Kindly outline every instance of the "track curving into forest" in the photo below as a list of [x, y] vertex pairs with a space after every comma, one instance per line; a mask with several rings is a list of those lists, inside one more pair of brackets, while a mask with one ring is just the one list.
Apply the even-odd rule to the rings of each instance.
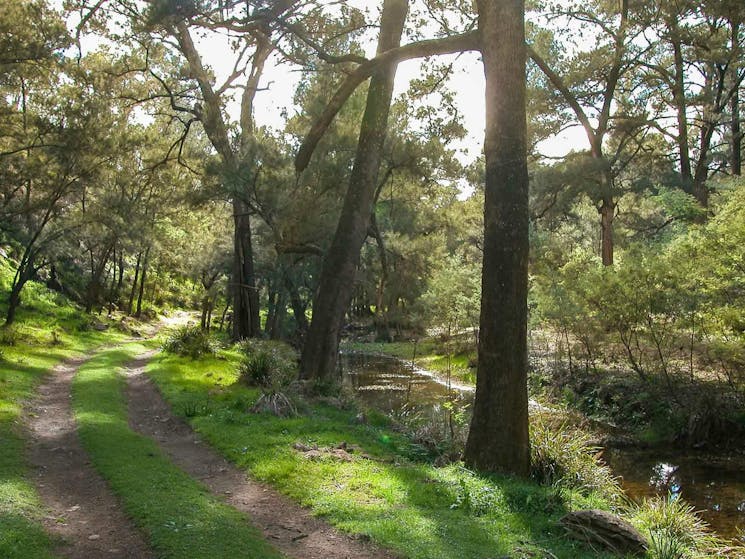
[[272, 545], [288, 556], [299, 559], [395, 559], [395, 555], [372, 544], [340, 532], [271, 487], [249, 479], [246, 474], [221, 456], [200, 439], [190, 426], [174, 415], [156, 387], [143, 371], [150, 356], [145, 354], [129, 365], [127, 372], [129, 419], [132, 429], [155, 440], [177, 466], [206, 485], [210, 491], [235, 508], [247, 514]]
[[29, 431], [28, 458], [34, 472], [33, 481], [48, 512], [43, 521], [46, 531], [60, 539], [57, 551], [61, 556], [77, 559], [147, 559], [156, 557], [144, 537], [125, 514], [104, 479], [96, 472], [79, 440], [71, 406], [71, 384], [76, 371], [89, 358], [79, 358], [67, 361], [53, 368], [50, 374], [40, 386], [26, 416]]

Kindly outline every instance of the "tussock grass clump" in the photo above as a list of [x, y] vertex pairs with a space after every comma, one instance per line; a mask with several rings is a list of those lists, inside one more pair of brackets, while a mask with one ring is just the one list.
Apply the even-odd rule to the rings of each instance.
[[692, 506], [678, 498], [655, 497], [629, 506], [626, 514], [631, 522], [644, 533], [649, 535], [650, 547], [648, 555], [651, 559], [695, 559], [720, 556], [741, 557], [741, 555], [726, 553], [720, 553], [724, 548], [723, 542], [710, 531], [707, 523], [697, 516]]
[[239, 368], [239, 381], [245, 385], [258, 387], [262, 393], [258, 400], [250, 410], [255, 413], [267, 412], [280, 417], [289, 417], [297, 415], [297, 408], [288, 394], [290, 386], [297, 376], [297, 354], [290, 346], [281, 342], [254, 340], [246, 340], [240, 344], [242, 358]]
[[249, 386], [255, 386], [263, 389], [278, 390], [286, 388], [297, 376], [297, 354], [290, 346], [282, 342], [255, 340], [246, 340], [239, 345], [243, 357], [239, 369], [239, 378], [241, 382]]
[[611, 502], [617, 501], [622, 493], [619, 483], [608, 467], [599, 462], [598, 449], [591, 444], [589, 435], [566, 424], [555, 424], [542, 414], [538, 414], [531, 419], [531, 478], [542, 484], [575, 489], [586, 495], [596, 493]]
[[207, 355], [213, 355], [217, 349], [217, 344], [207, 331], [203, 330], [198, 326], [187, 325], [177, 329], [167, 338], [162, 347], [165, 352], [195, 359]]

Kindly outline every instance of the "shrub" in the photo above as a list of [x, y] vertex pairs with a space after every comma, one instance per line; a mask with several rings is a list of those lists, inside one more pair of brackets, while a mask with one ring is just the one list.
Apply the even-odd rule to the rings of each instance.
[[0, 345], [10, 346], [14, 346], [20, 338], [19, 330], [13, 325], [9, 326], [0, 327]]
[[170, 353], [188, 357], [195, 359], [201, 356], [214, 354], [217, 348], [215, 342], [207, 331], [202, 330], [200, 327], [187, 325], [176, 329], [166, 340], [162, 346], [163, 350]]
[[297, 408], [290, 398], [285, 393], [297, 375], [297, 353], [288, 345], [280, 342], [253, 340], [246, 340], [239, 345], [244, 356], [239, 369], [239, 380], [245, 384], [259, 387], [263, 393], [250, 410], [255, 413], [268, 412], [280, 417], [293, 416], [297, 414]]
[[596, 493], [611, 501], [617, 500], [621, 494], [619, 483], [608, 467], [600, 463], [597, 456], [598, 449], [592, 446], [587, 434], [575, 428], [570, 428], [566, 424], [554, 425], [542, 414], [532, 417], [531, 430], [531, 477], [542, 484], [575, 489], [585, 494]]
[[260, 387], [264, 392], [279, 392], [286, 388], [297, 376], [297, 354], [289, 345], [279, 342], [274, 342], [255, 340], [247, 340], [239, 344], [243, 357], [239, 370], [239, 380], [247, 385]]

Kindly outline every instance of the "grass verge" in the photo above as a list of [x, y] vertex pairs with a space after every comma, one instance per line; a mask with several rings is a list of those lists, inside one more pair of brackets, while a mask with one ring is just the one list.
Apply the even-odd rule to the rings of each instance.
[[[282, 419], [269, 414], [251, 414], [246, 412], [259, 396], [257, 391], [236, 383], [237, 354], [226, 352], [197, 360], [160, 355], [147, 368], [176, 412], [189, 419], [196, 430], [224, 455], [256, 478], [270, 483], [343, 530], [367, 536], [409, 558], [415, 559], [548, 556], [546, 550], [559, 558], [593, 558], [605, 556], [566, 539], [556, 522], [568, 509], [606, 506], [599, 498], [586, 498], [571, 490], [543, 487], [506, 477], [479, 476], [457, 465], [439, 468], [410, 459], [407, 439], [388, 430], [382, 421], [375, 424], [356, 424], [354, 412], [322, 405], [312, 406], [302, 416]], [[346, 461], [322, 450], [336, 446], [343, 442], [355, 450]], [[317, 446], [321, 452], [313, 460], [294, 447], [298, 442], [301, 448]]]
[[108, 481], [113, 490], [122, 500], [126, 511], [148, 535], [151, 543], [162, 558], [195, 559], [278, 559], [282, 556], [268, 545], [258, 531], [249, 525], [246, 516], [213, 497], [206, 488], [172, 464], [153, 440], [136, 433], [128, 427], [126, 402], [123, 392], [125, 380], [118, 372], [119, 368], [146, 349], [141, 344], [129, 344], [118, 349], [102, 352], [80, 368], [73, 385], [73, 405], [81, 439], [95, 467]]

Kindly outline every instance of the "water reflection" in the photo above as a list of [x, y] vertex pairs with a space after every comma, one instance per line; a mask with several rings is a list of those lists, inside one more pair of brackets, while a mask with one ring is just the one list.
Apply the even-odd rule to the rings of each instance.
[[702, 518], [719, 534], [726, 537], [736, 537], [739, 529], [745, 529], [745, 474], [745, 460], [740, 456], [722, 456], [671, 450], [607, 449], [603, 457], [617, 475], [623, 477], [623, 487], [632, 499], [669, 495], [675, 498], [680, 497], [692, 505]]
[[385, 356], [351, 352], [344, 352], [341, 356], [342, 377], [344, 383], [355, 391], [363, 404], [391, 414], [398, 415], [403, 411], [429, 413], [438, 408], [449, 399], [458, 408], [463, 408], [473, 401], [473, 388], [453, 382], [448, 386], [447, 382], [438, 378], [431, 373], [414, 366], [409, 362]]

